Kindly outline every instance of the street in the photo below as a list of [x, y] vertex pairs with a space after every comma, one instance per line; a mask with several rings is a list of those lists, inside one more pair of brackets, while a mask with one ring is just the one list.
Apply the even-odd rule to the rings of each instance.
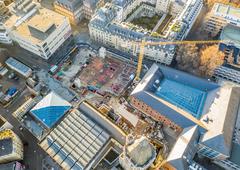
[[38, 146], [38, 142], [37, 140], [27, 129], [23, 128], [23, 130], [20, 130], [21, 125], [19, 121], [14, 117], [13, 117], [12, 113], [24, 102], [24, 98], [29, 95], [29, 92], [26, 88], [10, 106], [6, 108], [0, 107], [0, 111], [1, 115], [2, 116], [11, 124], [13, 125], [13, 129], [12, 129], [21, 139], [24, 145], [24, 160], [23, 162], [25, 166], [26, 166], [28, 170], [42, 170], [42, 159], [48, 155]]

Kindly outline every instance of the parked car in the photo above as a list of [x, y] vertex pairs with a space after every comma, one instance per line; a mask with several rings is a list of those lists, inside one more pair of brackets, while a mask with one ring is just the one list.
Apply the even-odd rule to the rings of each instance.
[[8, 77], [10, 79], [14, 79], [16, 76], [17, 75], [13, 72], [9, 74]]

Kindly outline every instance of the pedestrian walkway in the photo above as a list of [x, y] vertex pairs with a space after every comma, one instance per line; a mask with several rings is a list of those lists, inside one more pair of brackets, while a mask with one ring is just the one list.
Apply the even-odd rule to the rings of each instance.
[[152, 32], [156, 32], [159, 27], [165, 19], [167, 15], [168, 14], [163, 14], [163, 15], [159, 20], [155, 27], [153, 28]]

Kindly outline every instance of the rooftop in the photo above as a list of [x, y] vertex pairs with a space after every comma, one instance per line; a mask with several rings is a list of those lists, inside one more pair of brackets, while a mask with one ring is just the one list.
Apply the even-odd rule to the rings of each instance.
[[219, 3], [215, 3], [213, 9], [212, 7], [212, 11], [214, 14], [215, 15], [223, 17], [228, 20], [234, 21], [235, 22], [240, 23], [240, 8], [236, 8], [229, 5], [227, 5]]
[[[45, 8], [37, 7], [30, 11], [26, 14], [22, 15], [20, 15], [16, 13], [9, 17], [4, 24], [7, 28], [11, 29], [12, 28], [14, 29], [15, 33], [19, 34], [29, 40], [35, 43], [39, 43], [43, 41], [48, 35], [52, 33], [52, 31], [64, 22], [65, 17], [55, 12]], [[39, 21], [41, 21], [41, 25], [40, 23]]]
[[53, 92], [51, 92], [46, 96], [30, 111], [32, 115], [45, 125], [47, 128], [51, 128], [71, 107], [71, 104], [69, 103]]
[[240, 48], [240, 27], [229, 25], [225, 27], [224, 27], [221, 33], [220, 38], [221, 40], [228, 41], [235, 46], [239, 48]]
[[81, 170], [86, 168], [98, 154], [102, 148], [107, 142], [110, 137], [109, 134], [94, 122], [82, 112], [78, 110], [74, 110], [66, 116], [61, 123], [56, 126], [52, 131], [40, 144], [40, 145], [59, 165], [64, 169], [74, 169]]
[[235, 123], [236, 120], [240, 102], [240, 88], [234, 86], [227, 83], [228, 84], [223, 84], [221, 89], [217, 92], [217, 96], [214, 100], [212, 105], [210, 107], [208, 113], [204, 115], [201, 119], [204, 125], [208, 127], [209, 131], [208, 131], [202, 136], [201, 141], [204, 145], [209, 146], [220, 152], [230, 156], [233, 135]]
[[167, 158], [167, 162], [168, 162], [173, 166], [176, 168], [181, 169], [187, 169], [187, 163], [186, 159], [184, 159], [185, 156], [189, 158], [194, 156], [196, 152], [196, 149], [194, 144], [193, 143], [195, 142], [196, 134], [198, 131], [197, 126], [193, 126], [191, 127], [185, 128], [179, 136], [176, 142], [170, 152]]
[[156, 155], [156, 153], [155, 149], [150, 143], [147, 138], [142, 136], [143, 137], [139, 137], [141, 138], [135, 140], [131, 145], [127, 146], [127, 154], [132, 161], [133, 161], [134, 165], [139, 166], [143, 166], [147, 164], [151, 161], [155, 159]]
[[0, 157], [3, 156], [11, 154], [13, 149], [13, 142], [11, 138], [7, 138], [0, 140]]
[[82, 0], [57, 0], [54, 2], [62, 5], [63, 5], [68, 8], [72, 11], [74, 11], [78, 9], [82, 4], [83, 3]]
[[176, 70], [163, 66], [159, 66], [154, 64], [149, 70], [141, 81], [134, 90], [131, 95], [144, 102], [163, 115], [174, 121], [179, 125], [185, 127], [191, 126], [197, 123], [203, 125], [199, 120], [202, 115], [206, 113], [214, 98], [218, 90], [219, 86], [206, 80], [190, 75], [180, 71]]

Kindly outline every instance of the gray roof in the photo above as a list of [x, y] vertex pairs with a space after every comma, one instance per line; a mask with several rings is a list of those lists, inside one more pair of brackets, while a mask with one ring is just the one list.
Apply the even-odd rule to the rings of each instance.
[[0, 140], [0, 158], [2, 156], [11, 154], [13, 149], [13, 142], [11, 138], [8, 138]]
[[[158, 66], [157, 64], [153, 64], [153, 65], [148, 71], [141, 81], [133, 91], [131, 95], [150, 106], [151, 107], [158, 112], [174, 122], [183, 128], [189, 127], [190, 126], [194, 126], [197, 121], [200, 125], [201, 123], [189, 113], [187, 112], [182, 114], [181, 111], [182, 112], [180, 108], [176, 108], [171, 104], [170, 103], [163, 100], [153, 94], [154, 90], [153, 85], [155, 81], [162, 78], [162, 77], [169, 78], [178, 82], [186, 84], [190, 84], [192, 87], [207, 91], [213, 91], [220, 87], [217, 84], [209, 82], [205, 80], [174, 69], [168, 67], [162, 66]], [[216, 96], [213, 94], [209, 96], [212, 98]]]
[[9, 162], [11, 163], [2, 164], [0, 165], [0, 169], [3, 170], [13, 170], [15, 168], [16, 164], [16, 162]]
[[183, 129], [183, 130], [179, 136], [175, 144], [167, 158], [167, 162], [168, 162], [177, 169], [179, 170], [183, 170], [187, 169], [188, 165], [187, 161], [185, 157], [189, 158], [187, 159], [192, 159], [197, 151], [197, 148], [196, 148], [194, 143], [197, 141], [199, 135], [197, 126], [192, 126], [194, 127], [190, 127]]
[[58, 3], [65, 6], [66, 7], [72, 11], [74, 11], [79, 8], [82, 4], [83, 3], [82, 0], [56, 0], [56, 3]]
[[[218, 94], [218, 96], [212, 105], [209, 110], [211, 110], [204, 116], [206, 116], [213, 121], [203, 122], [208, 128], [210, 130], [207, 132], [201, 137], [200, 142], [204, 145], [227, 156], [230, 156], [230, 154], [232, 143], [233, 131], [234, 133], [235, 120], [236, 120], [240, 102], [240, 87], [233, 87], [229, 86], [223, 86]], [[205, 119], [204, 117], [201, 119]]]
[[239, 167], [240, 165], [240, 158], [239, 160], [240, 156], [240, 145], [236, 143], [233, 143], [232, 146], [231, 156], [230, 156], [229, 160], [238, 165]]
[[221, 40], [228, 41], [232, 44], [233, 44], [237, 47], [240, 48], [240, 28], [236, 26], [231, 25], [227, 25], [229, 26], [224, 27], [221, 33], [220, 38]]

